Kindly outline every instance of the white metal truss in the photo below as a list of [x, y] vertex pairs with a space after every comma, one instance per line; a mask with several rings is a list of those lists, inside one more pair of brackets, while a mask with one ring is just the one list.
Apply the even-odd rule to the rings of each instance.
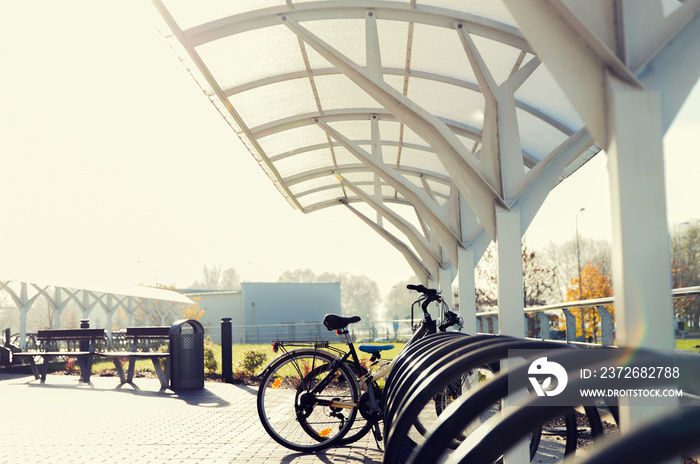
[[[196, 80], [290, 203], [305, 212], [342, 204], [380, 234], [405, 257], [421, 281], [432, 280], [451, 293], [450, 286], [459, 270], [460, 286], [473, 287], [473, 268], [490, 242], [499, 237], [497, 218], [513, 213], [518, 226], [508, 240], [518, 239], [508, 263], [520, 262], [519, 240], [551, 188], [598, 152], [575, 113], [501, 1], [484, 2], [479, 11], [443, 1], [438, 8], [429, 2], [387, 1], [258, 2], [255, 6], [238, 4], [219, 11], [209, 5], [191, 6], [179, 0], [152, 0], [165, 23], [164, 32]], [[467, 290], [460, 301], [462, 310], [474, 307]], [[361, 211], [363, 205], [376, 214], [376, 221]], [[506, 289], [523, 284], [506, 280]], [[522, 310], [522, 303], [514, 302], [513, 313]], [[410, 204], [412, 209], [393, 207]]]
[[82, 319], [89, 319], [92, 311], [97, 307], [101, 307], [107, 317], [107, 333], [110, 340], [112, 333], [112, 319], [120, 307], [127, 312], [129, 325], [134, 325], [136, 313], [140, 310], [146, 315], [147, 325], [157, 311], [158, 324], [163, 325], [168, 319], [173, 321], [180, 316], [183, 306], [193, 304], [192, 300], [177, 292], [162, 289], [142, 287], [116, 288], [112, 291], [104, 289], [88, 289], [57, 284], [43, 284], [14, 280], [0, 280], [0, 291], [4, 291], [12, 300], [19, 311], [19, 320], [20, 324], [19, 341], [21, 348], [25, 348], [27, 329], [27, 316], [32, 307], [42, 297], [54, 312], [53, 328], [61, 328], [61, 314], [71, 304], [79, 310]]

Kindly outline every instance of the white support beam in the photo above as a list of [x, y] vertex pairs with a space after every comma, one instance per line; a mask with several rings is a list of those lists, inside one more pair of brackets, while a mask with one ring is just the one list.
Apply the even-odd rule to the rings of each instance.
[[107, 325], [106, 329], [107, 333], [107, 337], [110, 342], [112, 341], [112, 334], [113, 318], [115, 307], [112, 294], [107, 294], [107, 300], [105, 308], [107, 313]]
[[[395, 227], [407, 237], [409, 241], [420, 257], [426, 267], [430, 270], [432, 275], [437, 275], [437, 271], [441, 261], [440, 252], [438, 248], [433, 246], [411, 223], [382, 204], [376, 201], [351, 182], [341, 176], [336, 174], [336, 178], [342, 183], [342, 185], [354, 193], [377, 212], [378, 216], [385, 218]], [[377, 226], [382, 227], [381, 223], [377, 220]]]
[[422, 137], [431, 147], [453, 179], [460, 191], [468, 200], [484, 227], [491, 235], [495, 237], [495, 221], [494, 204], [509, 209], [498, 193], [479, 172], [479, 167], [473, 155], [446, 126], [442, 121], [417, 105], [385, 82], [376, 80], [362, 67], [353, 62], [288, 16], [282, 16], [281, 21], [302, 40], [314, 49], [356, 84], [391, 112], [403, 123]]
[[[607, 144], [608, 136], [604, 113], [605, 91], [602, 84], [605, 80], [604, 75], [605, 61], [596, 50], [608, 48], [603, 44], [599, 44], [595, 39], [595, 33], [591, 31], [572, 14], [559, 14], [567, 8], [561, 5], [562, 1], [528, 0], [504, 0], [505, 4], [513, 15], [521, 30], [532, 44], [538, 55], [547, 65], [561, 87], [586, 123], [596, 140], [603, 145]], [[590, 8], [595, 8], [597, 2], [589, 2]], [[611, 53], [601, 51], [606, 57], [610, 57]], [[553, 3], [560, 7], [552, 8]], [[591, 47], [591, 43], [595, 43], [596, 47]]]
[[366, 55], [367, 69], [373, 78], [379, 80], [383, 80], [382, 69], [382, 65], [377, 26], [376, 16], [373, 11], [369, 11], [365, 16]]
[[359, 218], [369, 226], [377, 233], [393, 246], [402, 254], [417, 277], [423, 285], [429, 285], [429, 282], [437, 277], [432, 275], [430, 271], [416, 255], [409, 249], [407, 245], [385, 229], [379, 226], [369, 218], [345, 202], [342, 203]]
[[452, 284], [454, 277], [450, 269], [440, 268], [438, 285], [441, 292], [441, 295], [445, 303], [451, 308], [453, 307], [453, 299]]
[[618, 343], [622, 346], [674, 349], [672, 321], [671, 277], [671, 264], [666, 213], [663, 148], [659, 93], [631, 88], [610, 74], [608, 81], [609, 106], [608, 113], [610, 122], [614, 124], [609, 130], [616, 135], [608, 148], [613, 224], [613, 284], [615, 292]]
[[[700, 12], [700, 0], [686, 1], [680, 8], [673, 13], [674, 22], [679, 24], [681, 17], [683, 21], [671, 39], [666, 37], [667, 40], [646, 63], [638, 76], [645, 87], [658, 88], [661, 95], [661, 107], [662, 129], [665, 134], [700, 76]], [[654, 83], [646, 81], [653, 78]], [[647, 72], [653, 70], [652, 74]]]
[[474, 269], [476, 265], [474, 257], [474, 253], [470, 246], [466, 248], [462, 248], [458, 251], [459, 257], [459, 310], [464, 322], [463, 331], [467, 334], [477, 334], [476, 319], [476, 303], [475, 294], [476, 290]]
[[126, 308], [128, 320], [127, 324], [129, 325], [127, 326], [134, 326], [134, 319], [135, 313], [137, 309], [133, 297], [129, 296], [127, 299], [127, 304]]
[[[379, 127], [379, 121], [374, 115], [371, 121], [371, 146], [372, 156], [376, 159], [383, 160], [381, 139]], [[381, 183], [381, 176], [377, 173], [374, 174], [374, 199], [380, 206], [383, 202], [383, 197]], [[383, 226], [382, 221], [382, 216], [378, 211], [377, 218], [377, 223], [379, 226]], [[376, 21], [374, 21], [374, 32], [373, 36], [376, 36]]]
[[[673, 350], [675, 346], [672, 318], [671, 277], [671, 262], [666, 215], [661, 108], [658, 92], [635, 90], [610, 74], [607, 87], [609, 103], [607, 108], [610, 134], [615, 134], [606, 150], [608, 154], [612, 211], [613, 252], [612, 259], [617, 327], [616, 338], [619, 346]], [[640, 407], [640, 400], [622, 398], [620, 411], [621, 429], [626, 432], [660, 416], [659, 407]], [[669, 407], [673, 406], [673, 399], [669, 399]]]
[[40, 288], [35, 285], [33, 286], [38, 290], [37, 293], [30, 298], [28, 295], [28, 282], [20, 282], [19, 294], [18, 295], [10, 285], [10, 281], [0, 281], [0, 289], [5, 290], [9, 295], [19, 310], [20, 318], [19, 345], [22, 350], [26, 350], [27, 320], [27, 313], [33, 304], [39, 296], [46, 295], [44, 290], [48, 287]]
[[411, 202], [419, 213], [426, 221], [435, 234], [439, 243], [447, 253], [451, 262], [456, 265], [457, 261], [457, 249], [460, 245], [459, 240], [454, 231], [449, 228], [447, 219], [442, 212], [439, 206], [433, 202], [426, 192], [418, 188], [405, 178], [393, 168], [387, 165], [381, 160], [376, 158], [320, 119], [317, 123], [320, 127], [363, 162], [371, 170], [382, 177], [386, 183], [401, 193], [407, 200]]
[[497, 269], [498, 280], [497, 286], [499, 334], [522, 338], [524, 336], [523, 329], [524, 304], [523, 299], [523, 282], [521, 236], [519, 212], [517, 208], [509, 211], [497, 208], [496, 212], [497, 224], [497, 237], [496, 241]]
[[507, 88], [504, 92], [496, 82], [469, 33], [466, 26], [460, 23], [457, 27], [459, 37], [485, 100], [484, 117], [484, 126], [482, 132], [482, 151], [481, 164], [487, 167], [482, 172], [491, 185], [497, 190], [506, 203], [510, 203], [514, 195], [505, 194], [510, 191], [512, 184], [514, 191], [522, 184], [523, 170], [522, 150], [519, 136], [513, 91]]
[[514, 203], [518, 205], [521, 217], [521, 227], [523, 231], [527, 229], [547, 197], [558, 182], [565, 168], [593, 144], [593, 140], [589, 132], [584, 127], [561, 144], [531, 170], [527, 174], [526, 178], [527, 184]]

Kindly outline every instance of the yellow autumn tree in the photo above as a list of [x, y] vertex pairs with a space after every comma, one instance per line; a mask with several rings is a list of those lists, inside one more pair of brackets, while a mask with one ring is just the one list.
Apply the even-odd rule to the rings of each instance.
[[181, 317], [182, 319], [195, 320], [199, 320], [204, 316], [205, 310], [200, 308], [199, 303], [200, 297], [195, 297], [191, 299], [195, 302], [186, 306], [183, 311]]
[[[181, 319], [195, 320], [199, 320], [204, 316], [205, 310], [199, 307], [199, 303], [200, 297], [191, 298], [194, 304], [189, 304], [182, 308]], [[156, 284], [156, 288], [168, 290], [175, 291], [175, 284], [168, 285], [160, 284]]]
[[[613, 295], [612, 288], [612, 284], [610, 276], [602, 273], [599, 264], [589, 262], [581, 268], [581, 285], [579, 288], [579, 280], [578, 276], [571, 280], [567, 286], [567, 301], [574, 301], [582, 298], [583, 300], [609, 297]], [[600, 331], [599, 325], [600, 317], [596, 308], [587, 307], [571, 310], [577, 320], [576, 326], [577, 330], [577, 337], [584, 335], [592, 340], [597, 341]], [[580, 319], [583, 314], [585, 326], [585, 334], [582, 334], [580, 328]], [[604, 307], [614, 316], [614, 310], [612, 305]]]

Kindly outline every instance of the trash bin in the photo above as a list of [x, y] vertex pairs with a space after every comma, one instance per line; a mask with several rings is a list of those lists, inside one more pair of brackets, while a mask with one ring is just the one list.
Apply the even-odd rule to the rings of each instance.
[[11, 365], [12, 361], [12, 354], [10, 349], [3, 346], [0, 346], [0, 366], [7, 366]]
[[204, 388], [204, 328], [197, 320], [178, 320], [172, 324], [169, 333], [170, 340], [171, 386], [172, 390], [185, 389], [199, 389]]

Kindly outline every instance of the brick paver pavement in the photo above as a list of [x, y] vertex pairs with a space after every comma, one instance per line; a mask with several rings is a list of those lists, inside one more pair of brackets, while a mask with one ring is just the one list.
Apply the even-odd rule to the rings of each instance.
[[93, 387], [78, 384], [76, 376], [50, 375], [43, 386], [31, 376], [0, 374], [0, 464], [53, 463], [187, 463], [217, 464], [230, 462], [260, 464], [276, 463], [297, 464], [330, 463], [381, 463], [382, 456], [371, 435], [351, 446], [340, 447], [314, 454], [297, 453], [280, 446], [267, 435], [259, 421], [256, 410], [256, 388], [210, 382], [201, 390], [159, 392], [159, 382], [154, 379], [136, 379], [139, 391], [127, 386], [117, 390], [118, 379], [114, 377], [92, 377]]

